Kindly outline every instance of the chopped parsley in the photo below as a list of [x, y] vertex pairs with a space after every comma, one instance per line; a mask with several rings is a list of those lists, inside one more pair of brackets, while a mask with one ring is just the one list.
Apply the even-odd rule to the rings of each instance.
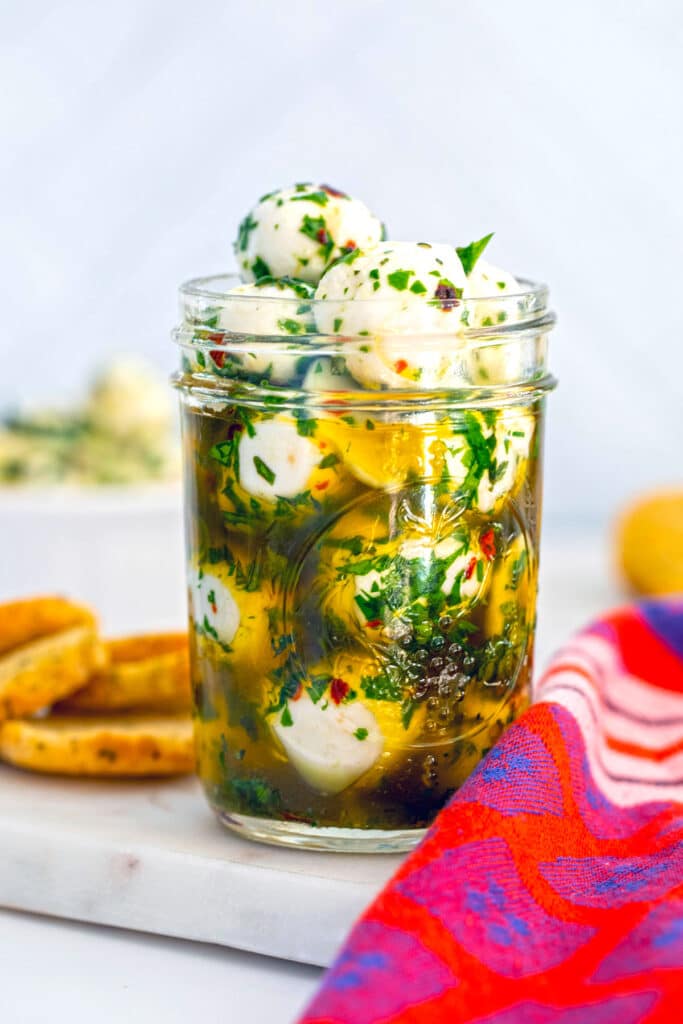
[[403, 697], [403, 689], [400, 680], [395, 675], [392, 679], [387, 673], [382, 673], [377, 676], [362, 676], [360, 685], [367, 699], [371, 699], [395, 701], [400, 701]]
[[354, 733], [354, 737], [360, 741], [362, 741], [366, 739], [368, 735], [368, 730], [363, 727], [358, 727]]
[[299, 231], [310, 239], [319, 243], [322, 255], [327, 260], [330, 256], [334, 248], [334, 242], [327, 229], [327, 224], [324, 216], [312, 217], [309, 215], [304, 215]]
[[313, 435], [317, 428], [317, 420], [310, 418], [305, 418], [304, 416], [297, 418], [296, 424], [297, 432], [301, 437], [309, 437]]
[[251, 269], [257, 282], [262, 278], [272, 276], [271, 271], [267, 263], [259, 256], [254, 261], [251, 266]]
[[399, 291], [405, 290], [408, 286], [409, 279], [415, 272], [411, 270], [404, 270], [400, 269], [391, 273], [387, 276], [387, 280], [390, 286]]
[[281, 726], [290, 727], [294, 725], [293, 720], [288, 706], [285, 706], [280, 719]]
[[268, 484], [272, 485], [276, 479], [276, 475], [268, 465], [258, 456], [253, 456], [253, 462], [258, 475], [264, 479]]
[[238, 252], [243, 252], [247, 250], [250, 233], [258, 226], [258, 222], [252, 218], [250, 212], [241, 222], [238, 229], [238, 236], [236, 245]]
[[325, 206], [329, 203], [329, 198], [327, 193], [323, 191], [308, 192], [310, 193], [301, 194], [291, 197], [291, 202], [300, 201], [305, 201], [312, 202], [320, 206]]
[[289, 318], [284, 318], [277, 321], [277, 325], [280, 330], [290, 335], [300, 335], [306, 333], [306, 325], [299, 321]]
[[493, 237], [493, 232], [476, 241], [474, 241], [464, 247], [456, 247], [456, 251], [461, 262], [466, 275], [470, 275], [477, 262]]

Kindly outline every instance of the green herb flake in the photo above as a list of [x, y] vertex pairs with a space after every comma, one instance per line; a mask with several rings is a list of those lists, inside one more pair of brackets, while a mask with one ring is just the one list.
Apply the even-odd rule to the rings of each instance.
[[272, 276], [271, 271], [268, 265], [261, 257], [257, 257], [251, 265], [251, 269], [254, 276], [257, 281], [264, 277]]
[[389, 274], [387, 277], [388, 284], [395, 289], [399, 291], [404, 291], [408, 287], [409, 277], [415, 273], [411, 270], [405, 270], [399, 269]]
[[340, 462], [339, 456], [334, 453], [330, 453], [322, 459], [318, 465], [320, 469], [330, 468], [336, 465]]
[[329, 675], [321, 675], [311, 675], [306, 688], [308, 693], [312, 701], [317, 704], [324, 694], [329, 684], [332, 677]]
[[263, 478], [268, 484], [272, 485], [276, 479], [276, 475], [268, 465], [258, 456], [253, 456], [253, 462], [259, 476]]
[[426, 287], [421, 281], [417, 280], [412, 283], [410, 287], [410, 291], [415, 294], [423, 294], [427, 291]]
[[354, 737], [360, 741], [362, 741], [366, 739], [368, 735], [368, 730], [363, 727], [358, 727], [354, 733]]
[[302, 418], [297, 419], [296, 425], [298, 434], [303, 437], [309, 437], [313, 435], [317, 428], [317, 420], [310, 418]]
[[205, 634], [210, 636], [217, 641], [219, 640], [218, 634], [216, 630], [209, 621], [207, 616], [205, 614], [202, 624], [202, 628]]
[[289, 727], [293, 726], [293, 720], [288, 706], [285, 706], [280, 719], [280, 723], [282, 726]]
[[493, 233], [490, 233], [477, 241], [474, 241], [464, 247], [456, 247], [456, 251], [461, 262], [466, 275], [470, 275], [476, 264], [493, 237]]
[[277, 320], [277, 325], [280, 330], [290, 335], [300, 335], [306, 333], [306, 328], [304, 324], [299, 321], [289, 318], [286, 318]]
[[388, 674], [384, 673], [377, 676], [361, 676], [361, 688], [364, 692], [367, 699], [371, 699], [395, 701], [401, 700], [403, 695], [400, 681], [395, 678], [390, 678]]
[[336, 334], [340, 329], [343, 322], [343, 318], [335, 318], [333, 324], [333, 330]]
[[247, 250], [250, 233], [258, 226], [258, 222], [252, 218], [250, 212], [241, 222], [238, 229], [238, 236], [236, 246], [238, 252], [243, 252]]
[[300, 201], [312, 202], [320, 206], [325, 206], [329, 203], [329, 198], [326, 192], [322, 191], [316, 191], [294, 196], [290, 199], [291, 202]]

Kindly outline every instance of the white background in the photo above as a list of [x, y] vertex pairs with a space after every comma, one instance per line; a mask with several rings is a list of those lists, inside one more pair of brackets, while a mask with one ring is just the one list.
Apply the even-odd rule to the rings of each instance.
[[388, 223], [391, 235], [462, 243], [495, 229], [497, 236], [491, 255], [514, 271], [548, 280], [560, 318], [551, 360], [562, 387], [550, 400], [546, 527], [607, 526], [622, 500], [643, 486], [680, 480], [680, 444], [683, 428], [682, 228], [683, 192], [681, 124], [683, 8], [679, 0], [657, 2], [510, 0], [285, 2], [149, 0], [6, 2], [0, 8], [0, 267], [3, 307], [0, 331], [0, 404], [43, 394], [59, 398], [81, 386], [84, 373], [115, 349], [140, 350], [169, 370], [174, 359], [167, 333], [175, 317], [175, 288], [180, 279], [232, 265], [231, 240], [238, 220], [257, 196], [279, 185], [307, 178], [329, 181], [364, 198]]

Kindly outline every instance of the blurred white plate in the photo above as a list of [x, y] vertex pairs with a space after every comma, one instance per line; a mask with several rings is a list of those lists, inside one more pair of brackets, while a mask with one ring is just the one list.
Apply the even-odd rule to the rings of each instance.
[[179, 484], [135, 487], [0, 489], [0, 600], [41, 593], [63, 593], [92, 605], [99, 613], [103, 629], [109, 633], [138, 632], [142, 630], [183, 628], [186, 622], [186, 605], [181, 492]]

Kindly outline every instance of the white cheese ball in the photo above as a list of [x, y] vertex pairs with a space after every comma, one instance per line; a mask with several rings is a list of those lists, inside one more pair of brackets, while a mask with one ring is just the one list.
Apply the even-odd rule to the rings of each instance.
[[461, 342], [460, 334], [462, 309], [458, 302], [466, 284], [466, 277], [455, 247], [439, 244], [404, 242], [385, 242], [368, 252], [352, 253], [337, 263], [324, 275], [316, 291], [316, 321], [320, 333], [346, 335], [353, 339], [345, 344], [345, 356], [349, 372], [366, 387], [397, 389], [431, 387], [450, 381]]
[[[464, 293], [468, 308], [468, 326], [474, 328], [490, 328], [501, 327], [517, 318], [518, 310], [513, 297], [523, 292], [523, 288], [513, 275], [507, 271], [480, 258], [468, 277]], [[466, 376], [471, 383], [485, 386], [510, 384], [523, 380], [525, 376], [525, 354], [522, 340], [513, 338], [509, 340], [498, 339], [497, 343], [474, 342], [467, 348], [466, 365]]]
[[280, 420], [273, 419], [254, 424], [253, 435], [245, 432], [239, 443], [239, 482], [245, 491], [256, 498], [275, 503], [279, 497], [293, 498], [306, 490], [311, 477], [321, 461], [321, 452], [317, 445], [307, 437], [301, 436], [293, 424]]
[[[247, 336], [235, 339], [238, 349], [227, 339], [226, 351], [230, 360], [235, 363], [245, 372], [266, 377], [273, 382], [282, 384], [290, 382], [297, 374], [301, 353], [294, 338], [312, 333], [315, 329], [309, 300], [313, 293], [312, 287], [306, 283], [287, 279], [279, 280], [265, 278], [256, 283], [239, 285], [229, 291], [227, 300], [220, 308], [217, 325], [220, 331]], [[282, 343], [272, 339], [282, 335]]]
[[[483, 470], [474, 495], [473, 506], [486, 514], [503, 503], [511, 493], [516, 491], [521, 482], [523, 466], [529, 456], [534, 430], [534, 417], [528, 411], [516, 410], [499, 414], [494, 425], [490, 427], [478, 413], [472, 415], [484, 444], [491, 452], [491, 467]], [[448, 475], [456, 487], [463, 483], [471, 472], [473, 451], [467, 433], [455, 435], [445, 443], [445, 461]]]
[[262, 197], [241, 223], [234, 246], [240, 274], [244, 281], [253, 281], [265, 276], [298, 278], [316, 284], [330, 264], [345, 253], [358, 248], [371, 248], [383, 238], [383, 224], [362, 202], [328, 186], [306, 183], [279, 190]]
[[315, 703], [304, 688], [297, 699], [288, 699], [285, 712], [279, 712], [272, 722], [273, 731], [280, 741], [290, 762], [309, 786], [322, 793], [336, 794], [348, 787], [369, 770], [382, 754], [384, 743], [375, 715], [358, 700], [336, 704], [331, 698], [322, 697]]
[[[428, 538], [410, 539], [403, 542], [397, 551], [398, 561], [384, 570], [373, 570], [354, 577], [356, 617], [364, 627], [374, 620], [367, 614], [370, 608], [372, 617], [379, 608], [379, 620], [390, 626], [393, 613], [387, 600], [391, 591], [393, 603], [396, 598], [396, 591], [405, 592], [407, 608], [410, 591], [420, 579], [431, 580], [441, 577], [440, 589], [449, 602], [449, 607], [468, 605], [481, 594], [488, 572], [488, 563], [479, 548], [472, 545], [469, 536], [456, 535], [438, 541]], [[417, 602], [428, 599], [430, 595], [425, 593]], [[400, 609], [399, 616], [406, 609]]]
[[191, 613], [197, 629], [206, 636], [223, 645], [230, 646], [240, 625], [240, 613], [238, 605], [228, 585], [215, 574], [199, 571], [191, 574], [190, 583], [190, 605]]

